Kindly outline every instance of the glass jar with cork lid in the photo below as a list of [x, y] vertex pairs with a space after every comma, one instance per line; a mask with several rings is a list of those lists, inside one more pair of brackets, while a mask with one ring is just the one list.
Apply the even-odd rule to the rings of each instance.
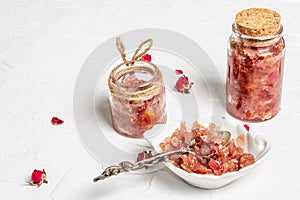
[[238, 119], [243, 121], [254, 122], [261, 122], [273, 118], [280, 110], [284, 61], [285, 51], [285, 43], [282, 36], [283, 28], [281, 24], [281, 16], [275, 11], [263, 8], [251, 8], [242, 11], [236, 14], [235, 22], [232, 26], [232, 34], [229, 39], [227, 51], [228, 61], [228, 65], [226, 83], [226, 108], [229, 114]]

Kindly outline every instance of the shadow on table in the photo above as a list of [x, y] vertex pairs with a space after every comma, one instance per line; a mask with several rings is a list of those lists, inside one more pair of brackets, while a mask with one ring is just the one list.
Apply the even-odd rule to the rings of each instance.
[[95, 183], [93, 187], [86, 191], [86, 195], [87, 199], [98, 199], [111, 197], [113, 199], [121, 199], [138, 198], [136, 199], [147, 198], [152, 199], [156, 197], [168, 199], [171, 197], [176, 199], [180, 196], [185, 197], [192, 197], [195, 195], [200, 198], [211, 194], [213, 190], [208, 190], [195, 187], [190, 185], [174, 174], [169, 170], [165, 168], [164, 170], [158, 171], [154, 173], [141, 175], [133, 174], [121, 174], [115, 177], [99, 182]]

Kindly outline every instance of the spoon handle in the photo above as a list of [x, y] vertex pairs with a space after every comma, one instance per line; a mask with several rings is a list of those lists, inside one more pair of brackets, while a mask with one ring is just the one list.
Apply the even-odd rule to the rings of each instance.
[[155, 155], [151, 157], [134, 163], [127, 161], [123, 161], [121, 162], [117, 165], [110, 166], [105, 169], [100, 176], [94, 178], [93, 181], [95, 182], [101, 180], [103, 180], [114, 175], [116, 175], [123, 172], [136, 171], [134, 170], [144, 169], [150, 167], [152, 167], [163, 162], [165, 162], [169, 161], [169, 157], [174, 154], [180, 154], [191, 153], [195, 154], [194, 150], [193, 152], [189, 147], [184, 147], [182, 148], [166, 152], [155, 154]]
[[[166, 152], [159, 153], [153, 156], [134, 163], [127, 161], [125, 161], [121, 162], [117, 165], [110, 166], [103, 171], [101, 175], [93, 179], [94, 181], [95, 182], [101, 180], [103, 180], [114, 175], [116, 175], [120, 173], [125, 172], [133, 171], [145, 168], [152, 167], [163, 162], [167, 162], [169, 161], [169, 157], [174, 154], [180, 154], [191, 153], [199, 157], [205, 158], [209, 158], [214, 155], [214, 153], [207, 155], [196, 154], [193, 150], [193, 146], [197, 143], [196, 142], [194, 138], [187, 147], [182, 147], [182, 148]], [[214, 133], [222, 139], [223, 139], [223, 146], [225, 146], [229, 141], [231, 136], [230, 132], [226, 131], [214, 131]]]

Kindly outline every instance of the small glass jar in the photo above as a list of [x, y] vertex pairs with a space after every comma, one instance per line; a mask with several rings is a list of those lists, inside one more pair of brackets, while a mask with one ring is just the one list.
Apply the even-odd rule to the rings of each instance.
[[282, 34], [283, 28], [280, 22], [280, 15], [276, 12], [271, 10], [260, 8], [251, 8], [237, 13], [235, 22], [232, 26], [232, 34], [229, 39], [227, 52], [228, 54], [228, 64], [226, 84], [226, 108], [229, 114], [238, 119], [243, 121], [254, 122], [261, 122], [272, 118], [279, 112], [281, 100], [284, 61], [285, 49], [285, 43]]
[[151, 129], [154, 125], [166, 123], [166, 108], [165, 89], [162, 74], [158, 67], [152, 63], [143, 61], [128, 61], [119, 65], [112, 70], [108, 82], [110, 93], [110, 105], [113, 127], [121, 135], [133, 138], [143, 138], [144, 132]]

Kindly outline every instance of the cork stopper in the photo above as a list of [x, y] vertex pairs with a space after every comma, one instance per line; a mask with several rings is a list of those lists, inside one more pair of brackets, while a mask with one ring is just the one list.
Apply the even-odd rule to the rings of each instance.
[[238, 33], [252, 37], [267, 37], [273, 35], [274, 35], [278, 32], [280, 25], [281, 16], [275, 11], [263, 8], [250, 8], [237, 13], [235, 23], [236, 21], [236, 26]]

